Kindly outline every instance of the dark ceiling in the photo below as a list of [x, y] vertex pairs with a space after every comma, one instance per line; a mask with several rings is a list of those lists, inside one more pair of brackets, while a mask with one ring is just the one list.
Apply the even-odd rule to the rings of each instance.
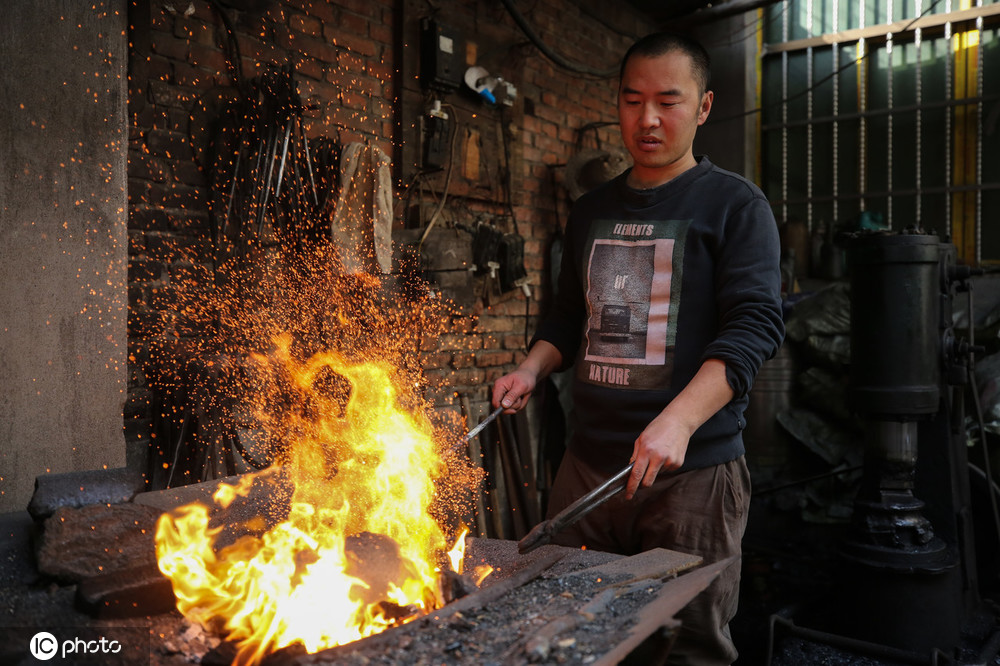
[[710, 0], [626, 0], [636, 9], [648, 15], [661, 25], [671, 20], [685, 16], [701, 8], [710, 4]]

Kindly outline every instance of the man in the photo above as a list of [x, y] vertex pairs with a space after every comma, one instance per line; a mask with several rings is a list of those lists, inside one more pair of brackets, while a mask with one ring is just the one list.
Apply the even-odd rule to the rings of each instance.
[[[751, 490], [742, 440], [747, 393], [762, 362], [774, 355], [784, 335], [780, 303], [779, 244], [775, 219], [759, 188], [693, 154], [694, 133], [708, 118], [714, 96], [708, 88], [709, 57], [700, 44], [680, 35], [660, 32], [637, 41], [622, 59], [617, 111], [623, 140], [635, 163], [629, 171], [577, 200], [569, 220], [557, 298], [549, 315], [541, 323], [524, 362], [493, 384], [493, 403], [511, 412], [522, 409], [540, 379], [573, 363], [574, 432], [554, 482], [548, 510], [550, 517], [631, 462], [635, 463], [625, 491], [555, 537], [563, 545], [630, 554], [660, 546], [702, 556], [706, 564], [739, 553]], [[739, 564], [730, 567], [679, 615], [683, 625], [670, 657], [672, 664], [731, 664], [737, 655], [727, 627], [737, 608]]]

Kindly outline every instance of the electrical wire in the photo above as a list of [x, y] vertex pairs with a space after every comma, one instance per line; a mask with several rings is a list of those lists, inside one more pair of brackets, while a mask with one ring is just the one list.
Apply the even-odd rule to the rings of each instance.
[[[720, 37], [718, 41], [707, 42], [703, 43], [706, 48], [718, 48], [732, 46], [739, 44], [755, 37], [766, 29], [773, 23], [782, 18], [787, 11], [789, 5], [783, 4], [780, 11], [772, 13], [771, 17], [764, 20], [759, 20], [751, 24], [744, 24], [734, 29], [727, 35]], [[741, 33], [745, 34], [741, 37], [736, 37]]]
[[599, 78], [612, 78], [618, 75], [618, 67], [601, 70], [569, 60], [549, 47], [537, 34], [525, 18], [517, 9], [513, 0], [501, 0], [513, 20], [526, 36], [539, 50], [544, 56], [559, 67], [576, 73], [589, 75]]
[[238, 41], [231, 21], [225, 9], [218, 0], [209, 0], [212, 7], [220, 17], [223, 23], [227, 33], [227, 48], [224, 53], [233, 83], [235, 88], [240, 89], [243, 80], [242, 71], [242, 59]]
[[442, 196], [432, 216], [419, 241], [417, 249], [418, 254], [431, 230], [437, 221], [444, 207], [448, 197], [455, 161], [454, 156], [456, 139], [458, 132], [458, 120], [457, 113], [452, 105], [442, 105], [450, 110], [455, 119], [453, 124], [452, 133], [449, 150], [449, 162]]

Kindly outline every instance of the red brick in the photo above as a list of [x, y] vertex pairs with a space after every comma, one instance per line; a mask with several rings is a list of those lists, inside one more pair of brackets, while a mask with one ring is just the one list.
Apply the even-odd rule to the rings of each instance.
[[318, 37], [322, 36], [324, 27], [321, 21], [314, 17], [296, 13], [291, 13], [288, 22], [290, 28], [294, 31], [299, 32], [314, 37]]
[[[524, 348], [525, 341], [523, 335], [508, 335], [503, 337], [503, 348], [509, 350], [519, 350]], [[511, 358], [513, 359], [513, 354], [511, 354]]]
[[215, 72], [224, 73], [228, 72], [228, 67], [226, 57], [221, 51], [213, 47], [208, 47], [198, 44], [193, 44], [190, 49], [190, 54], [189, 61], [192, 65]]
[[213, 45], [215, 41], [214, 31], [211, 26], [199, 20], [192, 18], [178, 18], [174, 24], [174, 29], [173, 33], [176, 37], [205, 45]]
[[175, 159], [182, 159], [187, 160], [193, 158], [193, 154], [188, 136], [179, 132], [153, 129], [146, 134], [146, 145], [151, 155]]
[[373, 78], [378, 81], [379, 85], [383, 86], [387, 86], [391, 85], [395, 76], [396, 76], [393, 65], [390, 63], [380, 61], [378, 62], [371, 62], [367, 63], [367, 72]]
[[370, 37], [377, 42], [384, 45], [391, 45], [394, 40], [393, 30], [391, 25], [380, 23], [371, 23], [368, 28]]
[[324, 64], [320, 61], [309, 58], [302, 58], [296, 62], [295, 67], [296, 74], [300, 75], [319, 81], [324, 79], [326, 71]]
[[164, 57], [176, 60], [187, 60], [192, 43], [186, 39], [180, 39], [166, 33], [152, 32], [151, 47], [152, 52]]
[[487, 369], [484, 378], [485, 383], [491, 385], [497, 380], [512, 370], [513, 370], [513, 366], [509, 368], [493, 368]]
[[341, 71], [350, 76], [357, 76], [366, 74], [366, 61], [360, 56], [347, 50], [339, 49], [337, 61], [338, 67], [338, 71]]
[[328, 39], [334, 39], [338, 37], [350, 35], [364, 37], [369, 35], [369, 26], [372, 22], [370, 17], [361, 16], [349, 11], [341, 11], [336, 22], [331, 22], [324, 26], [324, 32]]
[[376, 18], [380, 16], [380, 9], [378, 5], [370, 0], [337, 0], [337, 4], [344, 10], [370, 18]]
[[176, 63], [174, 70], [174, 74], [175, 82], [179, 85], [200, 88], [205, 88], [213, 86], [216, 78], [214, 73], [200, 68], [193, 67], [185, 63]]
[[299, 33], [276, 29], [275, 41], [278, 46], [297, 51], [308, 57], [329, 63], [336, 63], [339, 56], [338, 49], [319, 38], [312, 37]]
[[167, 175], [167, 170], [163, 165], [162, 161], [144, 152], [136, 150], [129, 150], [127, 159], [128, 169], [128, 177], [141, 179], [160, 183], [165, 182]]
[[445, 368], [451, 361], [451, 353], [440, 352], [442, 353], [435, 353], [425, 354], [421, 356], [422, 363], [422, 367], [429, 369], [440, 368]]
[[500, 352], [496, 353], [481, 353], [477, 355], [475, 360], [476, 366], [482, 368], [499, 366], [512, 363], [514, 356], [512, 352]]
[[456, 353], [452, 356], [451, 363], [451, 367], [458, 369], [469, 368], [476, 364], [475, 361], [475, 355], [470, 352], [465, 353]]
[[[159, 208], [146, 206], [131, 206], [129, 214], [129, 218], [128, 225], [130, 229], [145, 230], [165, 230], [169, 228], [170, 224], [169, 216], [166, 212]], [[129, 188], [131, 192], [135, 187], [130, 180]]]
[[353, 109], [366, 110], [369, 108], [369, 104], [370, 96], [356, 93], [350, 90], [341, 90], [339, 97], [342, 106]]
[[336, 14], [335, 7], [328, 0], [286, 0], [287, 4], [302, 11], [310, 16], [315, 17], [325, 23], [333, 23], [336, 19]]

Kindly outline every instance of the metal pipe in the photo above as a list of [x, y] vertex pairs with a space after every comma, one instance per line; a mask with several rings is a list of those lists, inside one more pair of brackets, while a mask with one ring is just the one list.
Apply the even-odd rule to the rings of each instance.
[[[782, 53], [781, 67], [782, 77], [782, 96], [781, 109], [782, 129], [781, 152], [781, 200], [788, 201], [788, 74], [788, 67], [789, 53]], [[789, 36], [789, 0], [783, 0], [782, 15], [782, 38], [787, 41]], [[782, 223], [788, 222], [788, 204], [782, 204]]]
[[[976, 183], [980, 184], [982, 180], [983, 130], [983, 104], [981, 100], [977, 105], [976, 155]], [[977, 96], [981, 96], [984, 89], [983, 84], [984, 80], [983, 69], [984, 64], [983, 51], [983, 17], [979, 15], [976, 19], [977, 43]], [[975, 231], [976, 237], [975, 266], [980, 265], [982, 260], [982, 190], [976, 190]], [[977, 0], [976, 6], [982, 8], [982, 0]]]
[[[887, 190], [892, 193], [893, 181], [893, 115], [891, 111], [893, 107], [893, 60], [892, 56], [893, 44], [893, 33], [886, 34], [886, 44], [885, 49], [886, 59], [887, 101], [886, 105], [890, 112], [887, 116], [887, 152], [886, 156], [887, 162]], [[887, 198], [886, 222], [889, 229], [893, 227], [893, 198], [890, 194]], [[893, 2], [886, 3], [887, 23], [891, 25]]]
[[[950, 45], [952, 34], [952, 23], [949, 21], [944, 24], [944, 43], [950, 47], [946, 49], [945, 84], [944, 99], [951, 100], [953, 96], [953, 90], [952, 73], [954, 65], [954, 52]], [[953, 184], [952, 171], [952, 113], [944, 113], [944, 132], [945, 142], [944, 151], [944, 183]], [[952, 237], [952, 202], [950, 196], [946, 196], [944, 213], [945, 223], [945, 232], [947, 236]], [[945, 0], [945, 13], [950, 15], [952, 8], [952, 0]]]
[[[915, 115], [915, 188], [916, 192], [915, 201], [915, 222], [917, 228], [922, 228], [922, 108], [923, 101], [922, 96], [922, 28], [918, 26], [914, 28], [915, 66], [915, 97], [917, 109]], [[922, 15], [922, 0], [915, 0], [915, 12], [918, 16]]]
[[[839, 98], [840, 82], [838, 74], [840, 65], [840, 47], [838, 42], [832, 43], [831, 63], [833, 72], [832, 77], [832, 111], [834, 115], [832, 126], [832, 194], [833, 198], [832, 215], [830, 222], [830, 229], [836, 224], [839, 218], [839, 125], [836, 119], [839, 115]], [[839, 0], [833, 0], [832, 33], [837, 34], [839, 25]]]
[[[808, 124], [807, 129], [806, 143], [807, 167], [806, 186], [807, 190], [806, 194], [808, 201], [806, 215], [806, 226], [809, 231], [813, 231], [813, 144], [813, 124]], [[814, 86], [813, 82], [814, 58], [813, 50], [810, 46], [806, 51], [806, 68], [807, 80], [806, 115], [807, 119], [811, 119], [813, 115], [813, 90]], [[808, 0], [806, 21], [808, 28], [808, 34], [812, 36], [814, 19], [813, 6], [813, 0]]]
[[771, 665], [773, 656], [775, 627], [780, 625], [794, 636], [854, 653], [886, 660], [918, 665], [937, 664], [939, 651], [929, 656], [922, 655], [892, 647], [817, 630], [797, 626], [793, 622], [778, 615], [771, 615], [767, 655], [767, 664]]

